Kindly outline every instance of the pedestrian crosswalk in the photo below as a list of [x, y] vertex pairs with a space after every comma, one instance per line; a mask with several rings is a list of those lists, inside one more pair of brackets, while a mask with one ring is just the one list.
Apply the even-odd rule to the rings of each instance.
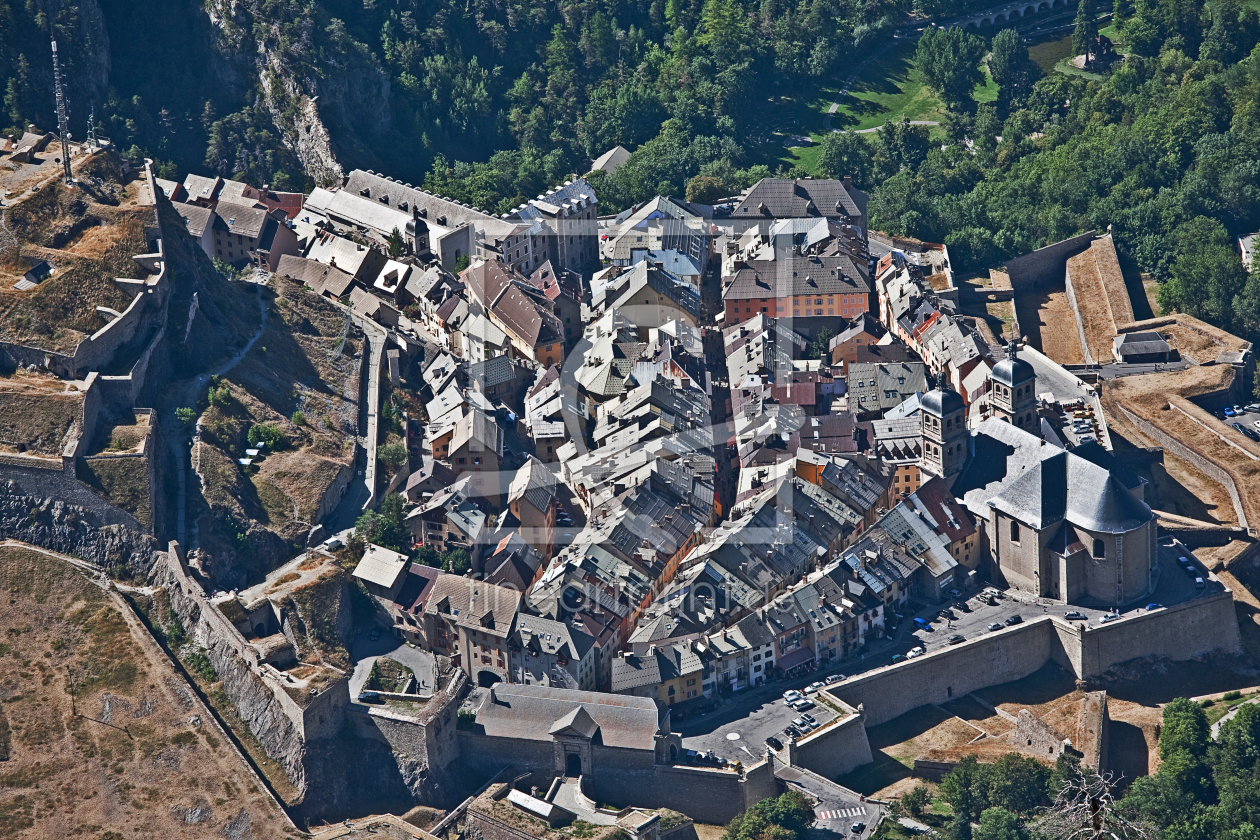
[[824, 820], [838, 819], [865, 816], [865, 809], [858, 807], [853, 808], [826, 810], [818, 811], [818, 818]]

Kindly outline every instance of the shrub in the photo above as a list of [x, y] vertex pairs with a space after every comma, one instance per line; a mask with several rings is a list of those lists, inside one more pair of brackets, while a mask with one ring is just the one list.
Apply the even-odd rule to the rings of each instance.
[[187, 424], [192, 423], [196, 418], [196, 411], [190, 407], [180, 407], [176, 409], [175, 414], [176, 418], [182, 423]]
[[297, 426], [304, 426], [308, 424], [302, 411], [294, 411], [291, 417], [291, 422]]
[[401, 444], [395, 443], [378, 446], [377, 457], [379, 462], [392, 472], [397, 471], [401, 466], [407, 462], [408, 456], [407, 449]]
[[247, 436], [250, 446], [256, 446], [260, 443], [264, 443], [268, 448], [274, 450], [279, 448], [284, 441], [284, 435], [280, 428], [271, 424], [259, 424], [251, 427]]
[[1241, 698], [1242, 696], [1241, 692], [1237, 690], [1233, 690], [1228, 692], [1224, 694], [1222, 699], [1225, 701], [1231, 701], [1236, 700]]

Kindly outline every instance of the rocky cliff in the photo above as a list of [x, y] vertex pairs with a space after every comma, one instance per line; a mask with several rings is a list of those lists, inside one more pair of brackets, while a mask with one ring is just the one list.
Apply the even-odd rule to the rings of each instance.
[[52, 498], [41, 498], [20, 493], [11, 482], [0, 483], [0, 539], [12, 539], [77, 557], [105, 569], [123, 568], [140, 577], [147, 575], [153, 563], [153, 553], [159, 546], [153, 538], [137, 531], [117, 526], [96, 527], [91, 524], [84, 508]]
[[323, 185], [340, 182], [344, 174], [322, 112], [327, 112], [338, 126], [346, 130], [350, 144], [363, 141], [358, 134], [375, 135], [386, 131], [392, 123], [390, 80], [373, 54], [353, 43], [331, 45], [320, 54], [318, 67], [313, 61], [316, 23], [310, 10], [263, 10], [230, 0], [208, 0], [204, 9], [219, 36], [218, 50], [225, 55], [252, 56], [259, 90], [286, 147], [295, 153], [312, 180]]

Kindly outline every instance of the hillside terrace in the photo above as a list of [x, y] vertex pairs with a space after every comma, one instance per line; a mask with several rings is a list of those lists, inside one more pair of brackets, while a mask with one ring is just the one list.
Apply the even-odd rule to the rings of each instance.
[[66, 383], [50, 375], [19, 370], [7, 377], [0, 377], [0, 452], [59, 459], [83, 415], [84, 393], [68, 387]]
[[[156, 224], [153, 210], [128, 199], [128, 191], [117, 186], [126, 174], [106, 162], [94, 167], [104, 188], [94, 189], [90, 183], [71, 189], [59, 183], [50, 184], [4, 211], [5, 226], [18, 245], [0, 250], [0, 340], [70, 355], [81, 340], [100, 330], [127, 308], [135, 294], [114, 281], [118, 278], [143, 280], [151, 271], [132, 257], [152, 251], [149, 243]], [[30, 268], [43, 260], [53, 267], [52, 274], [33, 288], [20, 291], [14, 288]]]

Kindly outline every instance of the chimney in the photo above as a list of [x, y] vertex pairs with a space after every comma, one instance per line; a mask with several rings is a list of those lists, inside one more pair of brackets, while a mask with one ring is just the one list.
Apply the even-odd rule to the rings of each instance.
[[843, 178], [843, 184], [846, 189], [852, 189], [852, 181], [851, 176], [845, 175]]

